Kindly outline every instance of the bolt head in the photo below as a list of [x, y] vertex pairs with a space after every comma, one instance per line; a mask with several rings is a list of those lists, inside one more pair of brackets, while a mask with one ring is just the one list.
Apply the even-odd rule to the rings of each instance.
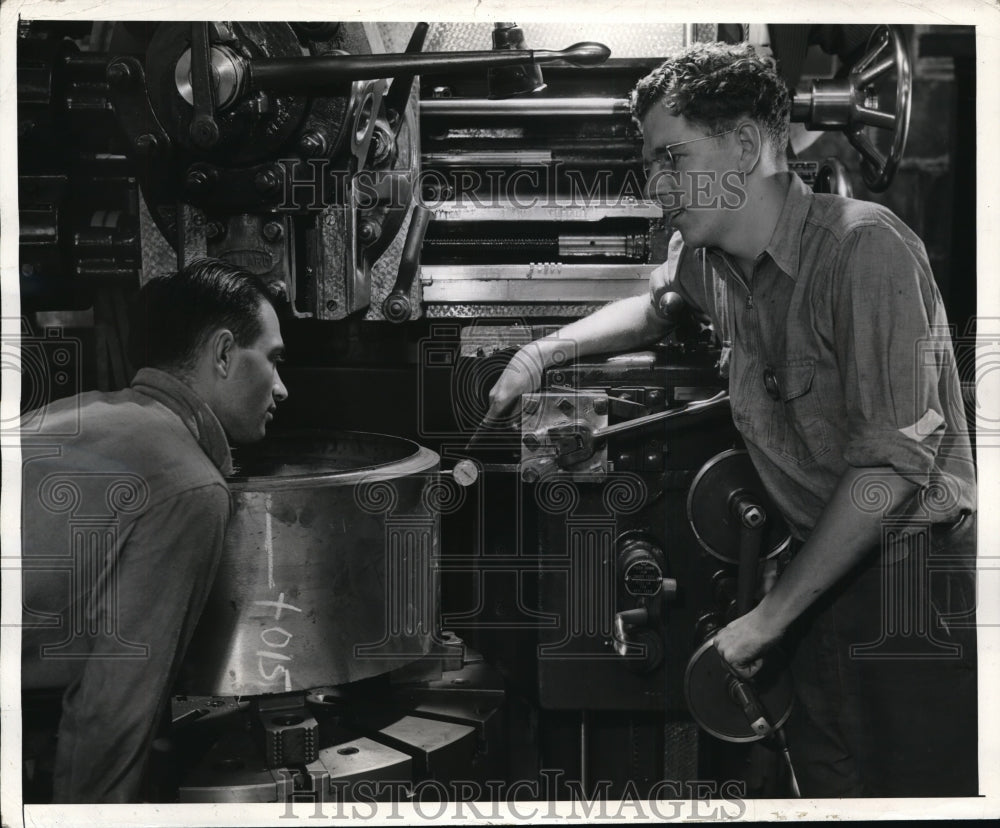
[[136, 138], [134, 142], [134, 146], [137, 152], [141, 154], [146, 155], [153, 153], [158, 149], [158, 141], [155, 135], [148, 133], [143, 133]]
[[594, 413], [599, 416], [603, 416], [607, 414], [608, 408], [608, 404], [606, 398], [598, 398], [600, 399], [595, 399], [593, 405]]
[[264, 170], [257, 173], [254, 177], [254, 185], [256, 190], [263, 195], [274, 191], [278, 185], [278, 177], [273, 170]]
[[262, 229], [262, 235], [266, 241], [273, 243], [278, 241], [282, 238], [284, 231], [281, 223], [272, 221], [265, 224]]
[[115, 61], [108, 66], [106, 75], [109, 83], [113, 85], [120, 85], [129, 81], [131, 77], [131, 72], [127, 64], [121, 61]]
[[185, 186], [188, 190], [197, 191], [203, 189], [208, 183], [208, 177], [204, 171], [200, 170], [195, 170], [188, 173], [185, 179]]
[[380, 236], [379, 228], [375, 222], [368, 220], [364, 220], [359, 224], [358, 233], [359, 238], [362, 242], [369, 243], [374, 241]]
[[530, 415], [536, 413], [539, 407], [539, 399], [532, 397], [524, 397], [522, 400], [522, 412]]
[[325, 136], [320, 132], [316, 130], [309, 130], [302, 135], [299, 141], [299, 149], [305, 156], [314, 157], [324, 155], [327, 150], [327, 141]]

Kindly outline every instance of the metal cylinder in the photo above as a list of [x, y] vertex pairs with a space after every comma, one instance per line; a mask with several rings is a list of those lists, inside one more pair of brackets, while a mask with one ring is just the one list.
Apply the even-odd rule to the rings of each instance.
[[303, 690], [361, 680], [409, 664], [428, 652], [437, 633], [439, 590], [435, 564], [439, 541], [439, 518], [432, 489], [438, 483], [439, 455], [404, 439], [374, 433], [291, 434], [233, 454], [239, 470], [229, 481], [234, 507], [215, 583], [186, 656], [178, 686], [185, 693], [205, 695], [254, 695]]

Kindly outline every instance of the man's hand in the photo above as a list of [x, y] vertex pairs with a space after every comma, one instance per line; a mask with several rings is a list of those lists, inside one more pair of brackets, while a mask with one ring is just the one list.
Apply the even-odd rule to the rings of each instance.
[[517, 351], [489, 393], [489, 409], [484, 420], [496, 424], [509, 410], [522, 394], [530, 393], [540, 388], [544, 369], [542, 352], [537, 342], [532, 342]]
[[780, 640], [783, 630], [773, 628], [761, 614], [758, 607], [733, 621], [719, 632], [714, 639], [714, 645], [722, 658], [738, 676], [750, 678], [759, 671], [763, 663], [762, 658], [763, 654]]

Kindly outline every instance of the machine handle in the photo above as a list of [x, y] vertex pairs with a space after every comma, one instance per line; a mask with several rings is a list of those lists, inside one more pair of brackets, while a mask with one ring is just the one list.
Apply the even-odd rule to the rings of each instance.
[[[394, 140], [398, 137], [404, 120], [402, 114], [407, 107], [416, 73], [397, 75], [383, 101], [383, 106], [386, 113], [390, 115], [395, 114], [395, 122], [390, 121], [392, 127]], [[430, 25], [425, 22], [418, 22], [415, 27], [405, 50], [404, 54], [420, 54]]]
[[210, 149], [218, 143], [220, 132], [218, 125], [214, 118], [215, 106], [215, 92], [211, 71], [211, 48], [208, 31], [208, 22], [192, 22], [191, 37], [191, 78], [194, 114], [189, 127], [189, 134], [195, 145], [202, 149]]
[[306, 93], [317, 93], [358, 80], [386, 78], [410, 74], [430, 74], [463, 70], [476, 70], [531, 63], [543, 63], [561, 60], [579, 68], [603, 64], [611, 54], [608, 46], [594, 42], [580, 42], [561, 50], [521, 50], [445, 52], [414, 54], [370, 55], [346, 55], [292, 58], [256, 58], [246, 61], [251, 89]]
[[721, 391], [709, 399], [692, 402], [678, 409], [671, 409], [631, 420], [611, 426], [594, 429], [586, 423], [578, 422], [552, 427], [547, 430], [547, 434], [556, 446], [556, 461], [560, 467], [566, 468], [589, 459], [598, 447], [611, 436], [636, 432], [659, 423], [711, 410], [729, 402], [728, 391]]
[[408, 320], [411, 310], [409, 295], [413, 281], [419, 268], [421, 246], [433, 211], [418, 203], [414, 208], [404, 245], [396, 281], [391, 291], [384, 301], [382, 309], [385, 316], [391, 322], [398, 323]]
[[641, 430], [651, 425], [672, 419], [699, 413], [719, 407], [729, 401], [728, 391], [720, 391], [711, 398], [692, 402], [678, 409], [672, 409], [641, 417], [611, 426], [608, 426], [594, 430], [594, 440], [603, 440], [609, 437]]
[[752, 730], [762, 737], [774, 732], [774, 727], [770, 721], [766, 712], [752, 685], [730, 673], [727, 677], [727, 685], [731, 698], [740, 705]]

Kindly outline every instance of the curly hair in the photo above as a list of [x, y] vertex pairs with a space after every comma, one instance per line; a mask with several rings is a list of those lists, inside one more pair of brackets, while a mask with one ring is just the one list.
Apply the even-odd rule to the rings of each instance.
[[749, 117], [765, 130], [777, 155], [783, 155], [787, 146], [791, 98], [786, 84], [777, 72], [774, 59], [758, 54], [752, 45], [745, 43], [732, 45], [714, 42], [693, 44], [668, 59], [637, 83], [631, 97], [632, 116], [640, 122], [654, 105], [661, 102], [673, 114], [714, 132], [735, 128], [740, 118]]

